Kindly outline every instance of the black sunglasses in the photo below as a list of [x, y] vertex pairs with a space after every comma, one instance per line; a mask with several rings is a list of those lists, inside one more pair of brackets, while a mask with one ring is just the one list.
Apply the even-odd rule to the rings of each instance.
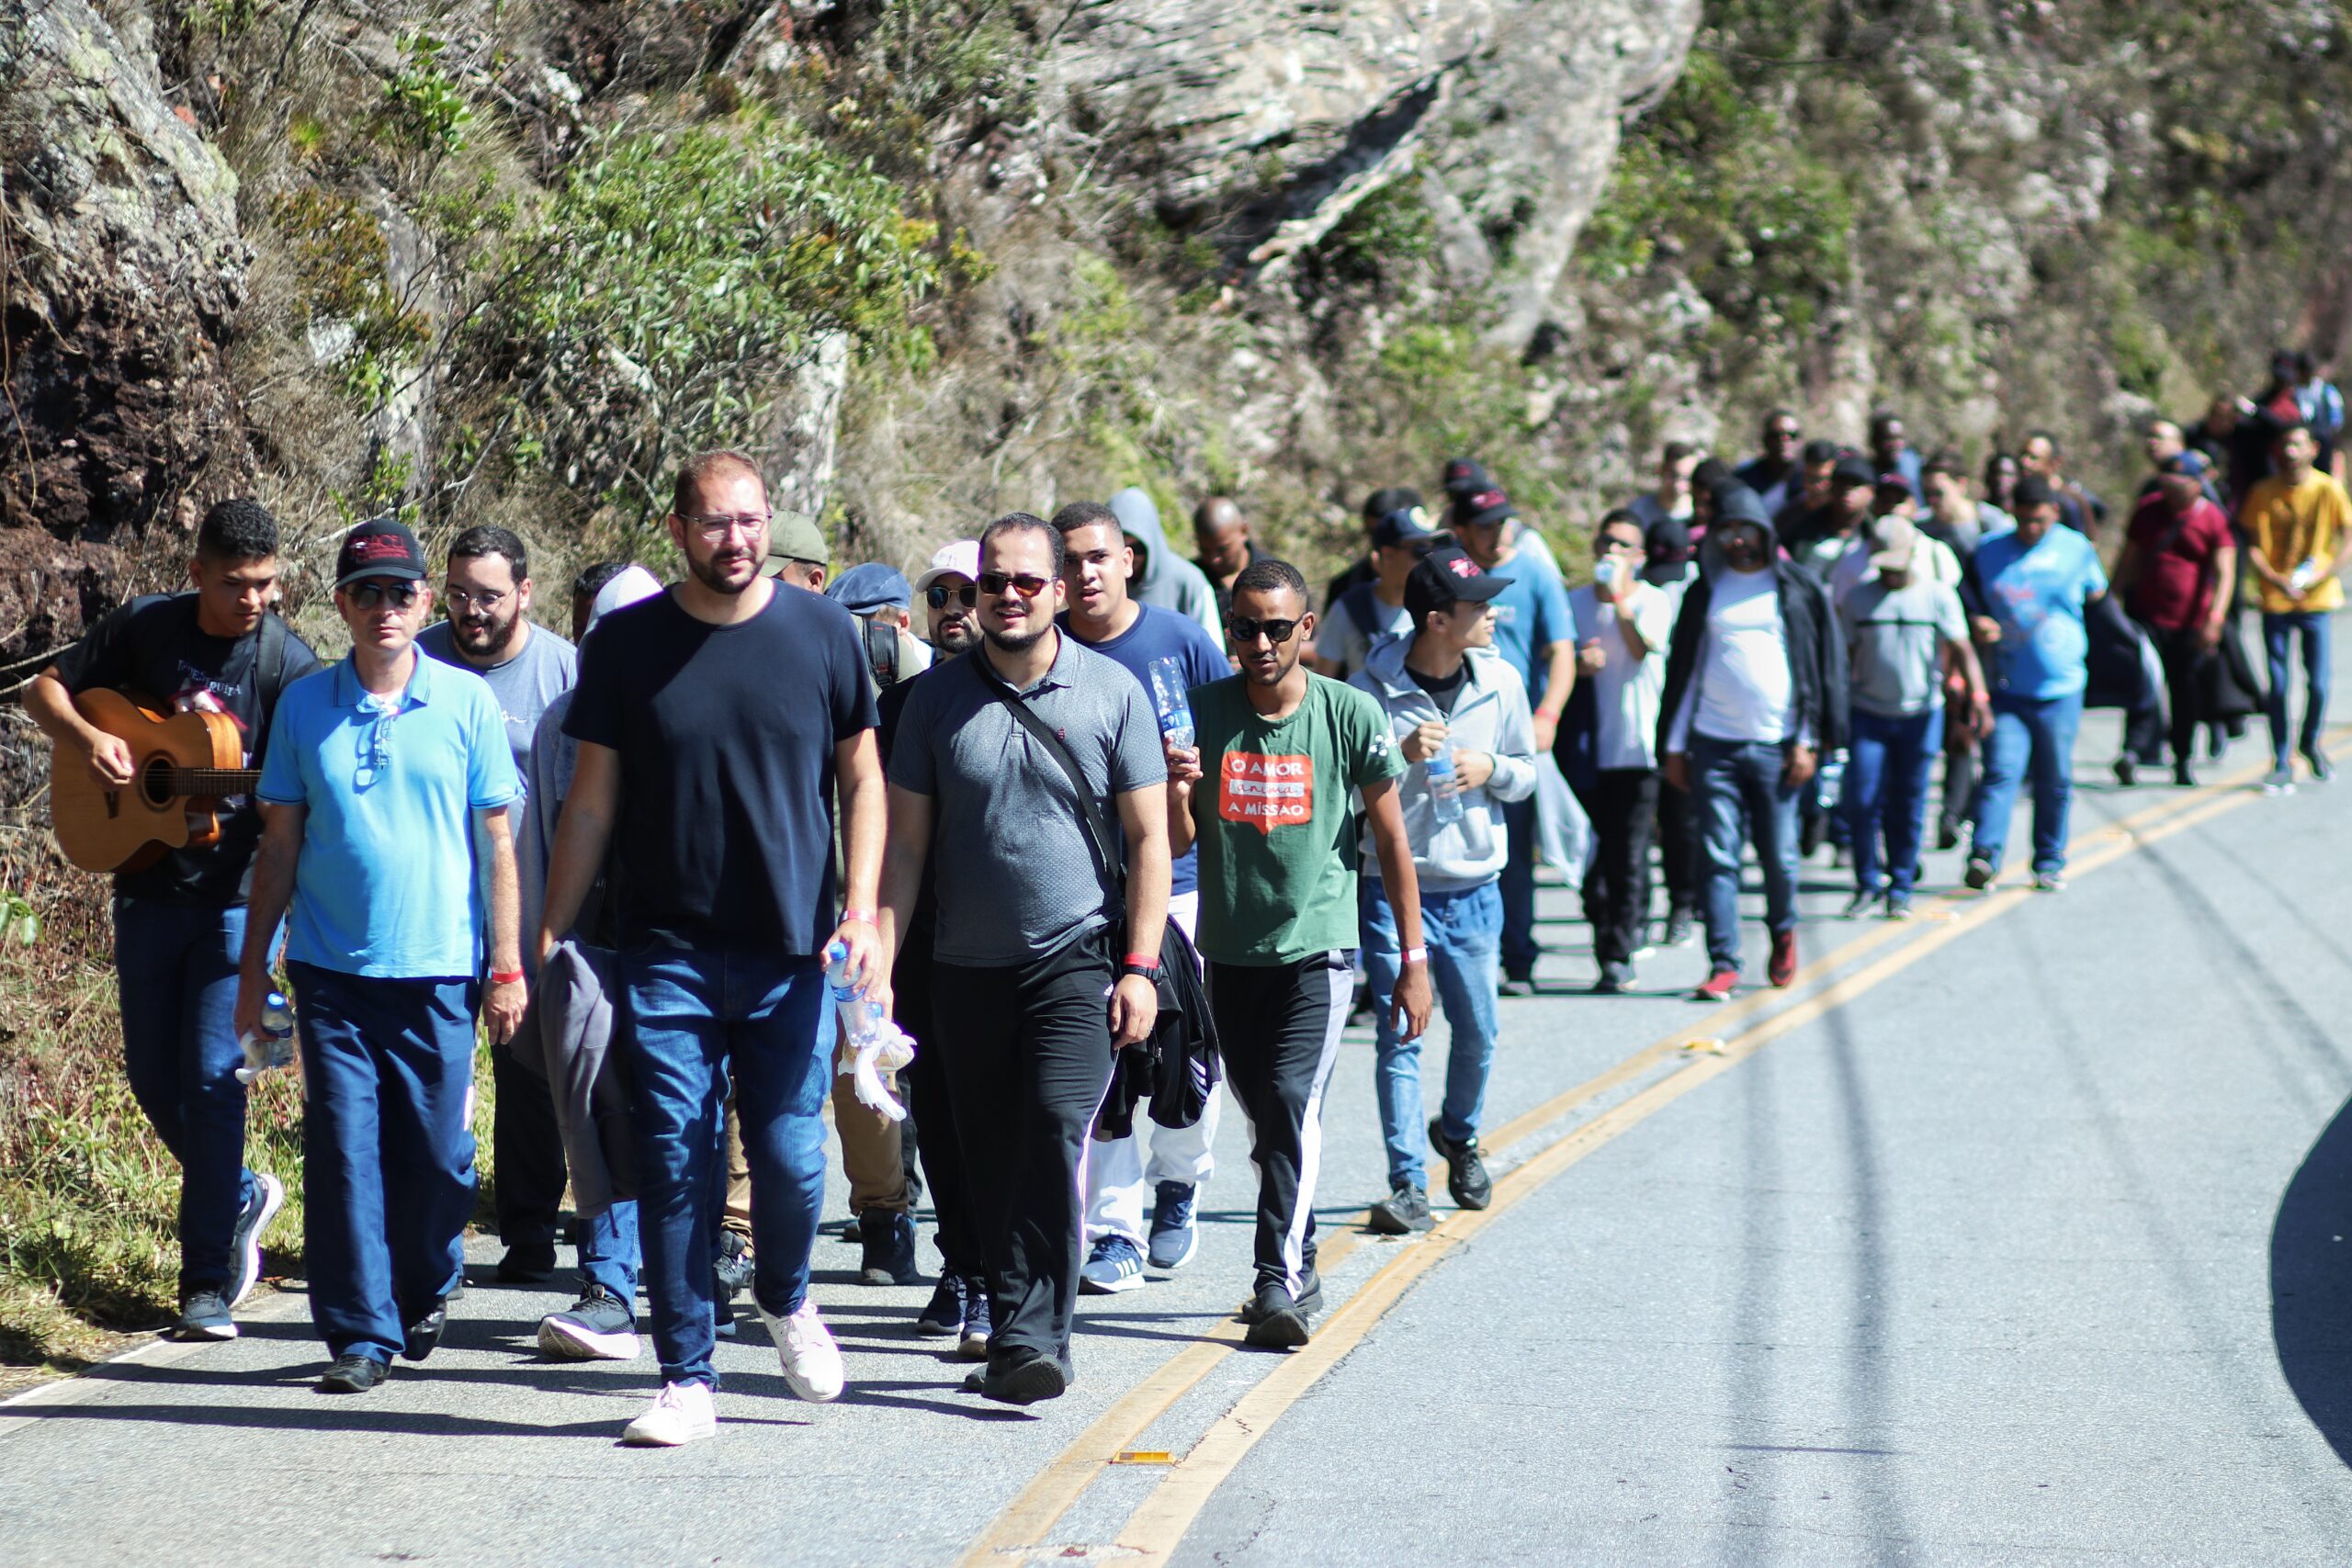
[[1035, 600], [1054, 579], [1030, 574], [1009, 574], [999, 572], [983, 572], [978, 580], [978, 590], [991, 596], [1001, 596], [1010, 588], [1024, 600]]
[[1290, 641], [1299, 623], [1298, 618], [1256, 620], [1238, 615], [1229, 615], [1226, 623], [1228, 633], [1236, 641], [1245, 646], [1254, 644], [1261, 633], [1273, 644], [1278, 646]]
[[419, 588], [416, 583], [404, 581], [386, 582], [375, 581], [364, 581], [350, 587], [348, 592], [355, 606], [363, 610], [372, 610], [388, 598], [395, 609], [405, 610], [412, 607], [418, 597]]
[[967, 582], [958, 587], [951, 587], [945, 584], [934, 584], [925, 591], [925, 600], [930, 608], [937, 610], [945, 608], [952, 599], [966, 608], [973, 607], [978, 601], [978, 590], [976, 584]]

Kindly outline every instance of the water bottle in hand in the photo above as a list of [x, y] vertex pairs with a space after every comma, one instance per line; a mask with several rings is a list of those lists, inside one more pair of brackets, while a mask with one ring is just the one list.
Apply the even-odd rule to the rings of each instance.
[[287, 998], [273, 990], [266, 996], [258, 1032], [249, 1032], [241, 1036], [240, 1043], [246, 1064], [233, 1070], [238, 1083], [250, 1086], [266, 1071], [286, 1068], [292, 1064], [294, 1017]]
[[1195, 745], [1195, 728], [1188, 699], [1186, 679], [1179, 660], [1171, 656], [1152, 660], [1148, 667], [1151, 689], [1158, 722], [1164, 739], [1181, 749], [1190, 750]]
[[1464, 811], [1450, 739], [1443, 740], [1424, 764], [1430, 795], [1433, 820], [1440, 827], [1451, 825], [1462, 819]]
[[834, 941], [824, 952], [827, 979], [843, 1020], [855, 1095], [859, 1101], [894, 1122], [904, 1120], [906, 1111], [881, 1083], [881, 1073], [897, 1071], [911, 1062], [915, 1051], [912, 1040], [882, 1012], [863, 987], [848, 983], [848, 951], [845, 944]]

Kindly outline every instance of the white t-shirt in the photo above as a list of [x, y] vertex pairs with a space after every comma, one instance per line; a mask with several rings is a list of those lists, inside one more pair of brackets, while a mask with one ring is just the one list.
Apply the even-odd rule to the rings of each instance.
[[1789, 739], [1793, 704], [1793, 685], [1774, 571], [1768, 568], [1751, 572], [1725, 570], [1713, 581], [1704, 645], [1690, 694], [1685, 694], [1675, 725], [1678, 750], [1692, 730], [1717, 741], [1780, 743]]
[[1601, 599], [1596, 588], [1589, 585], [1571, 592], [1569, 598], [1578, 648], [1597, 640], [1605, 657], [1601, 670], [1589, 677], [1594, 686], [1597, 717], [1596, 765], [1602, 769], [1651, 769], [1657, 766], [1656, 747], [1665, 675], [1667, 645], [1671, 633], [1676, 607], [1672, 596], [1645, 582], [1636, 582], [1629, 604], [1633, 624], [1650, 652], [1637, 661], [1625, 645], [1619, 625], [1619, 606]]

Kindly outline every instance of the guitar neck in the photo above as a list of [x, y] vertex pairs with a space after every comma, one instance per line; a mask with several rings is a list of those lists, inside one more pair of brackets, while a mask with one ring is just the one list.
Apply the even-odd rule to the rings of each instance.
[[170, 794], [187, 796], [220, 797], [249, 794], [256, 788], [261, 775], [258, 770], [192, 769], [171, 769], [164, 775], [165, 786]]

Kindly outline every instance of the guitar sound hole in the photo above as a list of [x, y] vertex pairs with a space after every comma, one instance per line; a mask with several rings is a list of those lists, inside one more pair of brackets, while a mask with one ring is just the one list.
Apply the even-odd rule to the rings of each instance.
[[141, 770], [139, 780], [141, 794], [150, 808], [161, 809], [172, 800], [173, 793], [169, 787], [173, 762], [169, 757], [159, 755], [150, 760]]

